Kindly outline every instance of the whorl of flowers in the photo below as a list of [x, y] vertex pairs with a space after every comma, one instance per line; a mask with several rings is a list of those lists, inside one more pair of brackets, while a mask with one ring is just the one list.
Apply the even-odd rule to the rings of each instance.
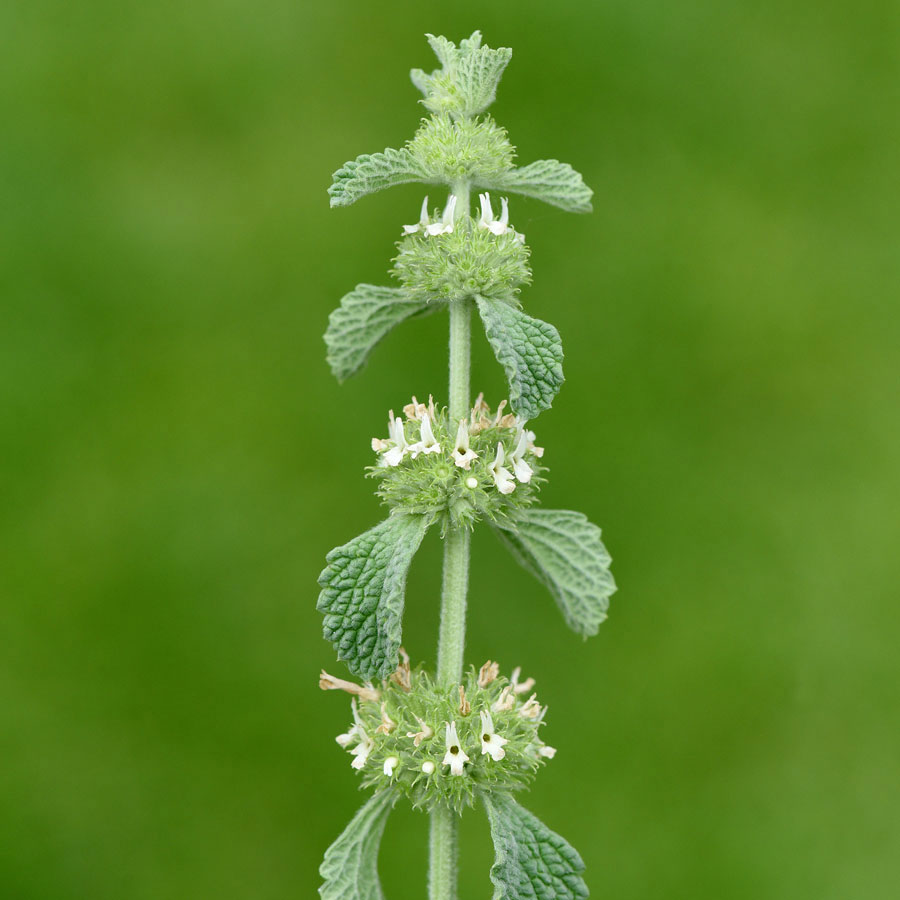
[[387, 505], [407, 512], [429, 514], [441, 519], [444, 525], [471, 527], [482, 518], [496, 523], [508, 520], [512, 511], [525, 508], [534, 501], [543, 469], [538, 461], [543, 455], [543, 448], [534, 445], [535, 435], [514, 415], [504, 413], [505, 400], [493, 414], [480, 394], [468, 417], [457, 422], [450, 422], [446, 409], [436, 409], [432, 398], [427, 406], [414, 399], [403, 409], [404, 419], [390, 412], [387, 439], [374, 438], [371, 445], [378, 456], [377, 464], [369, 468], [369, 474], [379, 480], [378, 494]]
[[361, 774], [364, 786], [393, 789], [409, 798], [413, 806], [428, 809], [442, 803], [458, 811], [473, 803], [481, 790], [517, 790], [529, 784], [540, 765], [555, 755], [555, 749], [545, 744], [537, 734], [546, 713], [533, 692], [534, 679], [521, 680], [518, 668], [507, 678], [500, 675], [498, 663], [488, 661], [477, 671], [471, 667], [460, 685], [437, 685], [424, 670], [411, 670], [405, 653], [398, 670], [378, 687], [347, 682], [322, 672], [320, 688], [344, 690], [352, 694], [353, 721], [348, 731], [335, 739], [352, 758], [350, 766]]
[[530, 283], [529, 251], [525, 244], [525, 236], [510, 225], [508, 200], [502, 197], [500, 217], [495, 218], [489, 193], [479, 195], [481, 212], [478, 219], [467, 217], [453, 222], [457, 198], [451, 194], [442, 214], [430, 218], [427, 197], [423, 201], [419, 222], [403, 227], [404, 237], [397, 243], [398, 251], [392, 272], [401, 282], [409, 297], [426, 303], [455, 301], [475, 296], [512, 302], [522, 285]]

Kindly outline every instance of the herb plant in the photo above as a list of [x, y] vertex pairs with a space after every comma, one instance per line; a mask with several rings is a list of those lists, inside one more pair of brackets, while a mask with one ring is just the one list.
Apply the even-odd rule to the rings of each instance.
[[[425, 196], [417, 223], [403, 226], [390, 286], [358, 285], [331, 315], [325, 338], [328, 362], [339, 381], [361, 370], [378, 341], [405, 319], [446, 307], [450, 318], [448, 406], [412, 399], [399, 416], [389, 412], [386, 435], [372, 439], [374, 461], [368, 472], [390, 513], [381, 523], [327, 554], [318, 606], [324, 617], [324, 633], [359, 684], [321, 672], [320, 687], [351, 693], [352, 723], [337, 740], [372, 795], [325, 854], [320, 892], [324, 900], [378, 900], [377, 851], [390, 810], [401, 797], [430, 815], [429, 900], [456, 898], [458, 817], [465, 806], [481, 805], [488, 815], [496, 857], [490, 872], [495, 900], [571, 900], [588, 896], [579, 853], [519, 803], [516, 795], [557, 752], [539, 736], [546, 710], [518, 669], [505, 675], [495, 661], [463, 670], [470, 534], [480, 521], [489, 524], [518, 560], [548, 587], [569, 627], [585, 637], [596, 633], [615, 587], [599, 529], [578, 512], [538, 508], [538, 494], [546, 470], [531, 422], [550, 405], [563, 382], [563, 348], [556, 328], [523, 312], [519, 296], [531, 273], [526, 237], [511, 225], [508, 192], [536, 198], [571, 212], [589, 212], [591, 191], [571, 166], [551, 159], [516, 168], [508, 134], [486, 113], [512, 51], [484, 46], [477, 31], [457, 46], [443, 37], [427, 36], [441, 67], [429, 74], [415, 68], [410, 75], [429, 114], [405, 147], [360, 156], [337, 170], [329, 192], [332, 206], [346, 206], [375, 191], [411, 181], [449, 190], [442, 209], [433, 209]], [[445, 544], [436, 672], [412, 666], [400, 642], [407, 570], [428, 528], [437, 527]], [[472, 311], [479, 314], [487, 339], [509, 383], [509, 399], [491, 409], [480, 394], [473, 403], [470, 390], [470, 344]]]

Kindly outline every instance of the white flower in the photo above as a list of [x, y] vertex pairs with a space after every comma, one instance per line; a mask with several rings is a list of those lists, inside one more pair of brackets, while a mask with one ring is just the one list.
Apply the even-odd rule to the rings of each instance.
[[434, 731], [430, 726], [417, 716], [413, 715], [421, 729], [417, 732], [407, 732], [407, 737], [412, 738], [415, 748], [419, 746], [423, 740], [429, 739], [434, 735]]
[[490, 230], [493, 235], [500, 235], [512, 232], [519, 243], [525, 244], [525, 234], [516, 233], [514, 228], [509, 225], [509, 219], [508, 198], [501, 198], [501, 214], [499, 219], [495, 220], [489, 194], [484, 193], [479, 195], [481, 210], [481, 215], [478, 222], [478, 226]]
[[456, 438], [455, 447], [451, 454], [456, 466], [464, 469], [469, 470], [472, 461], [478, 457], [477, 453], [470, 449], [468, 427], [465, 419], [461, 419]]
[[402, 420], [398, 417], [394, 418], [392, 412], [389, 422], [389, 441], [394, 445], [382, 455], [382, 461], [386, 466], [393, 467], [398, 466], [407, 453], [411, 450], [406, 441], [404, 428]]
[[527, 449], [536, 457], [541, 458], [544, 453], [544, 448], [535, 446], [534, 443], [536, 436], [534, 432], [526, 429], [525, 434], [527, 442]]
[[525, 431], [520, 429], [518, 441], [510, 459], [513, 467], [513, 471], [517, 480], [523, 483], [528, 483], [533, 475], [533, 471], [529, 464], [523, 459], [527, 449], [528, 440]]
[[471, 476], [466, 479], [465, 483], [468, 488], [475, 489], [478, 485], [478, 481], [476, 477]]
[[420, 230], [425, 232], [430, 224], [430, 220], [428, 212], [428, 197], [426, 196], [423, 201], [419, 223], [415, 225], [403, 225], [403, 231], [404, 235], [417, 234]]
[[421, 769], [424, 774], [429, 775], [434, 773], [436, 767], [434, 762], [430, 761], [426, 761], [422, 763]]
[[346, 748], [355, 740], [359, 741], [350, 752], [354, 757], [351, 766], [356, 769], [361, 769], [365, 764], [368, 757], [375, 745], [371, 738], [366, 733], [358, 714], [356, 699], [354, 698], [351, 705], [354, 719], [354, 724], [346, 734], [338, 736], [336, 739], [341, 747]]
[[367, 760], [368, 756], [374, 748], [374, 742], [364, 734], [363, 739], [350, 753], [355, 757], [351, 764], [353, 768], [358, 770], [363, 768]]
[[461, 748], [454, 721], [446, 725], [446, 754], [441, 764], [450, 766], [450, 775], [464, 775], [464, 763], [470, 759]]
[[392, 777], [394, 769], [399, 764], [399, 758], [392, 756], [386, 759], [383, 766], [383, 771], [386, 776]]
[[555, 756], [557, 751], [556, 748], [546, 745], [542, 745], [537, 751], [539, 756], [551, 759]]
[[506, 233], [509, 229], [508, 223], [509, 219], [508, 201], [505, 197], [501, 201], [501, 216], [499, 220], [495, 220], [491, 203], [490, 197], [488, 193], [481, 193], [479, 197], [481, 209], [481, 215], [478, 223], [479, 227], [486, 228], [496, 235], [500, 235]]
[[505, 757], [506, 751], [502, 747], [509, 742], [507, 739], [494, 732], [494, 727], [490, 713], [485, 710], [480, 713], [482, 738], [482, 755], [487, 754], [495, 761], [500, 761]]
[[420, 440], [409, 447], [409, 451], [414, 459], [421, 453], [427, 454], [432, 453], [440, 453], [441, 449], [440, 445], [436, 440], [432, 429], [430, 417], [427, 412], [422, 417], [420, 427]]
[[456, 195], [451, 194], [444, 210], [441, 222], [433, 223], [426, 226], [424, 230], [427, 235], [432, 236], [452, 233], [454, 229], [454, 217], [457, 200]]
[[498, 442], [496, 457], [490, 469], [495, 485], [502, 494], [507, 494], [512, 493], [515, 489], [515, 483], [509, 470], [504, 467], [505, 455], [502, 443]]
[[355, 697], [351, 702], [351, 706], [354, 719], [354, 723], [346, 733], [337, 736], [335, 740], [342, 748], [346, 748], [355, 741], [365, 738], [365, 732], [362, 727], [359, 717]]

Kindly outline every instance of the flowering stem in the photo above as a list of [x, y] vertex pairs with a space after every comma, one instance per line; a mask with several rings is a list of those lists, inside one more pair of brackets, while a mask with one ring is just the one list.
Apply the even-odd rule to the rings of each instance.
[[[462, 679], [469, 562], [469, 532], [463, 527], [448, 530], [444, 545], [444, 560], [437, 667], [437, 682], [448, 685], [459, 683]], [[472, 299], [465, 299], [449, 303], [450, 331], [449, 360], [449, 417], [452, 424], [469, 415], [470, 391], [469, 384]], [[431, 814], [429, 900], [456, 900], [458, 817], [450, 807], [436, 806]], [[469, 216], [469, 184], [461, 183], [453, 186], [453, 194], [457, 197], [456, 220]]]

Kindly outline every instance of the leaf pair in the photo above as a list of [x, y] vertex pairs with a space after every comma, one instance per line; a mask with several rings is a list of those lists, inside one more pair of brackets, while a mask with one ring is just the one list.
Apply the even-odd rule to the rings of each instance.
[[[489, 874], [495, 888], [493, 900], [584, 900], [589, 894], [581, 875], [585, 867], [580, 856], [572, 846], [507, 794], [484, 794], [483, 799], [489, 819], [496, 858]], [[391, 807], [391, 792], [383, 791], [376, 794], [359, 810], [345, 830], [328, 849], [320, 869], [324, 882], [320, 889], [322, 900], [382, 900], [383, 895], [377, 872], [377, 859], [380, 842]]]
[[[562, 345], [558, 331], [553, 325], [529, 316], [514, 306], [499, 300], [477, 298], [477, 304], [488, 339], [498, 361], [504, 368], [510, 387], [510, 403], [515, 412], [528, 421], [550, 406], [564, 379]], [[327, 359], [334, 375], [341, 381], [360, 371], [375, 347], [393, 327], [412, 316], [426, 314], [435, 307], [428, 303], [412, 300], [402, 289], [361, 284], [343, 298], [339, 307], [331, 314], [325, 336]]]
[[[433, 169], [406, 148], [398, 149], [387, 148], [382, 152], [363, 154], [341, 166], [333, 175], [333, 182], [328, 190], [331, 207], [349, 206], [364, 196], [391, 187], [408, 183], [439, 184], [451, 187], [451, 181], [440, 171]], [[590, 212], [593, 191], [585, 184], [581, 175], [568, 164], [554, 159], [537, 160], [527, 166], [514, 168], [489, 178], [476, 179], [469, 187], [480, 190], [507, 191], [540, 200], [569, 212], [580, 213]]]
[[[481, 33], [476, 31], [469, 39], [461, 41], [458, 47], [446, 38], [428, 35], [428, 40], [442, 67], [429, 74], [420, 69], [412, 69], [411, 81], [424, 95], [423, 105], [438, 118], [449, 116], [451, 120], [469, 120], [483, 112], [494, 101], [498, 84], [511, 57], [511, 50], [503, 48], [494, 49], [481, 45]], [[425, 155], [417, 154], [414, 146], [397, 149], [387, 148], [382, 152], [361, 155], [340, 167], [334, 174], [329, 193], [331, 206], [347, 206], [364, 196], [393, 186], [413, 182], [451, 186], [459, 177], [459, 172]], [[508, 163], [503, 171], [476, 177], [469, 187], [475, 189], [509, 191], [538, 199], [571, 212], [590, 212], [592, 191], [585, 184], [581, 175], [569, 165], [549, 158], [515, 169]]]
[[[329, 554], [318, 582], [322, 587], [317, 606], [324, 615], [324, 634], [353, 674], [364, 679], [386, 678], [397, 666], [401, 637], [405, 585], [409, 566], [431, 522], [425, 515], [396, 514]], [[601, 540], [601, 531], [581, 514], [573, 511], [529, 509], [519, 514], [513, 527], [496, 530], [518, 560], [548, 587], [569, 627], [584, 637], [595, 634], [606, 615], [609, 598], [616, 588], [609, 569], [610, 557]]]

